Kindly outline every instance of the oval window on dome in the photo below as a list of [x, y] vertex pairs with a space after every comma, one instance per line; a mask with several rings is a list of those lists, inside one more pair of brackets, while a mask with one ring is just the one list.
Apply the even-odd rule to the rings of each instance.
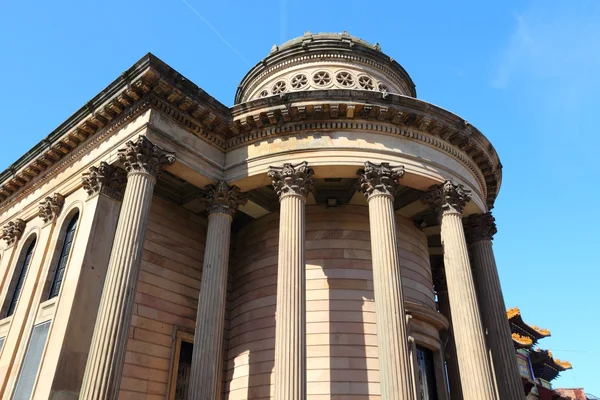
[[273, 86], [271, 92], [272, 90], [272, 94], [277, 94], [282, 93], [286, 91], [286, 85], [285, 81], [277, 81]]
[[314, 83], [318, 86], [324, 86], [328, 85], [331, 81], [331, 77], [329, 73], [326, 71], [319, 71], [314, 74], [312, 79]]
[[372, 90], [374, 89], [374, 85], [373, 80], [371, 77], [364, 75], [360, 76], [359, 75], [358, 82], [360, 87], [366, 90]]
[[346, 71], [341, 71], [343, 72], [339, 72], [336, 76], [336, 80], [340, 86], [345, 87], [352, 87], [354, 84], [354, 78], [351, 73]]
[[270, 94], [269, 93], [266, 89], [264, 90], [262, 90], [259, 95], [260, 98], [266, 97]]
[[302, 74], [297, 74], [291, 79], [290, 83], [292, 88], [295, 89], [300, 89], [304, 87], [308, 84], [308, 79], [306, 75]]

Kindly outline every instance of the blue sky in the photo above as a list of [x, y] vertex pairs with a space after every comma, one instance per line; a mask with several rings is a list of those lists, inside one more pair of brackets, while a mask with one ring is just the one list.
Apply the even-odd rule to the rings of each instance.
[[600, 54], [600, 1], [500, 1], [347, 2], [303, 1], [182, 0], [80, 1], [67, 0], [58, 2], [33, 2], [0, 1], [0, 88], [0, 169], [5, 169], [149, 50], [225, 104], [232, 105], [236, 87], [248, 69], [267, 55], [272, 45], [309, 32], [340, 32], [345, 30], [370, 42], [380, 42], [382, 50], [402, 64], [416, 82], [418, 97], [457, 113], [484, 132], [497, 149], [504, 166], [503, 185], [494, 210], [499, 230], [494, 244], [507, 306], [520, 307], [526, 321], [552, 330], [552, 337], [542, 340], [541, 346], [553, 350], [555, 357], [571, 361], [575, 367], [556, 381], [556, 387], [585, 387], [588, 392], [600, 394], [598, 375], [600, 314], [596, 292], [600, 281], [599, 240], [599, 178]]

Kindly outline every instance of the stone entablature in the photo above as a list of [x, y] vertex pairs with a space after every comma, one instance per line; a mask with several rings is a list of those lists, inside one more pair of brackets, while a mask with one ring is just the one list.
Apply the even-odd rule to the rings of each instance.
[[223, 151], [240, 147], [271, 136], [293, 134], [304, 130], [329, 129], [371, 131], [400, 136], [423, 143], [447, 153], [467, 167], [477, 179], [488, 207], [492, 207], [501, 182], [501, 164], [491, 144], [478, 130], [456, 115], [433, 105], [410, 97], [364, 90], [321, 90], [286, 93], [283, 97], [275, 96], [259, 99], [228, 109], [152, 55], [147, 55], [71, 118], [0, 175], [0, 212], [57, 174], [81, 156], [143, 112], [154, 109], [174, 120], [187, 131]]
[[484, 199], [488, 207], [492, 207], [500, 187], [502, 176], [502, 165], [493, 147], [480, 131], [463, 119], [443, 109], [426, 102], [410, 97], [366, 91], [344, 90], [321, 90], [286, 93], [283, 97], [273, 96], [255, 100], [233, 107], [234, 131], [238, 133], [230, 138], [227, 143], [227, 149], [239, 148], [271, 137], [318, 131], [347, 130], [363, 131], [399, 136], [422, 143], [448, 154], [466, 167], [478, 181]]
[[49, 179], [57, 175], [75, 160], [94, 147], [127, 123], [151, 108], [157, 109], [175, 119], [193, 134], [220, 148], [225, 145], [225, 137], [230, 136], [230, 110], [153, 55], [148, 54], [139, 61], [112, 83], [25, 155], [0, 174], [0, 212], [5, 210], [8, 204], [13, 203]]

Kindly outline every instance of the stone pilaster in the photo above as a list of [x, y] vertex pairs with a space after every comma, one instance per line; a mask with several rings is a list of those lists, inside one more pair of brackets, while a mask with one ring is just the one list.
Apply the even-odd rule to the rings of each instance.
[[307, 196], [313, 189], [313, 170], [304, 162], [296, 165], [287, 163], [280, 167], [270, 167], [268, 174], [280, 199], [280, 212], [276, 320], [275, 357], [275, 400], [306, 400], [306, 314], [305, 205]]
[[89, 168], [89, 172], [82, 175], [82, 181], [83, 187], [91, 198], [92, 197], [97, 194], [103, 194], [117, 200], [122, 200], [127, 180], [127, 174], [124, 170], [102, 161], [98, 167], [93, 166]]
[[441, 238], [443, 247], [445, 271], [454, 337], [461, 380], [462, 393], [465, 400], [496, 400], [496, 393], [488, 359], [485, 340], [467, 248], [462, 222], [462, 211], [472, 195], [461, 185], [454, 185], [451, 181], [447, 181], [442, 184], [434, 186], [423, 196], [422, 201], [431, 205], [439, 211], [441, 223]]
[[483, 322], [485, 328], [487, 332], [487, 341], [492, 357], [497, 386], [500, 399], [525, 399], [522, 383], [515, 358], [515, 353], [500, 282], [492, 246], [492, 240], [497, 230], [494, 217], [489, 213], [479, 215], [471, 215], [463, 220], [467, 241], [469, 245]]
[[399, 186], [398, 180], [404, 173], [404, 167], [391, 167], [388, 163], [374, 164], [366, 161], [364, 169], [358, 171], [360, 178], [360, 191], [367, 197], [369, 212], [375, 304], [381, 391], [381, 400], [400, 400], [413, 399], [413, 395], [407, 330], [397, 243], [397, 235], [393, 202]]
[[201, 200], [207, 204], [209, 213], [207, 234], [195, 331], [191, 374], [188, 395], [188, 400], [219, 400], [221, 392], [224, 324], [226, 301], [231, 226], [232, 218], [240, 204], [246, 204], [246, 199], [236, 186], [230, 187], [225, 181], [220, 181], [215, 185], [210, 185], [201, 193]]
[[174, 155], [153, 144], [146, 137], [142, 136], [135, 142], [127, 142], [124, 149], [119, 150], [118, 158], [125, 166], [127, 173], [127, 183], [120, 212], [103, 291], [80, 394], [80, 398], [88, 400], [112, 400], [118, 397], [119, 387], [130, 323], [147, 223], [156, 179], [165, 165], [169, 165], [175, 161]]
[[25, 221], [19, 218], [14, 221], [10, 221], [7, 225], [3, 227], [2, 232], [2, 238], [4, 239], [8, 246], [10, 246], [17, 242], [22, 236], [26, 225]]
[[61, 211], [64, 205], [64, 197], [59, 193], [54, 193], [53, 195], [45, 198], [39, 205], [39, 211], [38, 213], [39, 217], [43, 219], [44, 223], [48, 223], [54, 221]]

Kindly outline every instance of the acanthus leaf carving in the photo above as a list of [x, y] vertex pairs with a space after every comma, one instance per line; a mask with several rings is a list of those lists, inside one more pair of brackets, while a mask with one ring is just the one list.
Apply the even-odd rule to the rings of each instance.
[[470, 190], [466, 189], [462, 184], [454, 185], [451, 180], [446, 180], [444, 183], [431, 186], [429, 190], [422, 195], [421, 200], [424, 204], [429, 205], [442, 212], [455, 212], [462, 213], [466, 205], [470, 200], [472, 195]]
[[175, 163], [175, 157], [174, 153], [169, 152], [154, 144], [146, 136], [140, 136], [136, 142], [128, 141], [124, 149], [120, 149], [118, 155], [119, 160], [124, 164], [127, 173], [141, 172], [149, 174], [156, 178], [162, 173], [164, 166]]
[[359, 187], [359, 191], [369, 198], [375, 195], [384, 195], [395, 196], [400, 186], [398, 182], [400, 178], [404, 175], [404, 166], [392, 166], [388, 163], [375, 164], [366, 160], [363, 168], [356, 173], [360, 176]]
[[122, 199], [127, 180], [126, 171], [102, 161], [98, 167], [94, 166], [90, 167], [89, 172], [82, 174], [83, 187], [90, 196], [101, 193], [118, 200]]
[[39, 205], [39, 211], [38, 213], [39, 217], [43, 219], [44, 223], [47, 223], [56, 219], [56, 218], [60, 213], [64, 205], [64, 196], [59, 193], [55, 193], [51, 196], [47, 196]]
[[19, 218], [14, 221], [10, 221], [5, 227], [3, 227], [2, 233], [2, 237], [6, 242], [8, 246], [12, 245], [22, 237], [26, 225], [25, 221]]
[[309, 167], [307, 162], [305, 161], [295, 165], [286, 162], [282, 167], [269, 167], [268, 175], [271, 179], [277, 195], [281, 198], [287, 195], [299, 195], [305, 197], [314, 190], [314, 171]]
[[497, 233], [497, 229], [495, 219], [491, 213], [487, 212], [482, 214], [473, 214], [463, 219], [463, 223], [466, 237], [468, 243], [472, 243], [483, 240], [488, 241], [493, 240], [493, 236]]
[[241, 192], [239, 187], [235, 186], [230, 186], [224, 181], [220, 181], [215, 185], [207, 185], [200, 195], [200, 200], [208, 205], [209, 212], [210, 214], [217, 213], [227, 214], [233, 217], [239, 206], [248, 203], [245, 194]]

